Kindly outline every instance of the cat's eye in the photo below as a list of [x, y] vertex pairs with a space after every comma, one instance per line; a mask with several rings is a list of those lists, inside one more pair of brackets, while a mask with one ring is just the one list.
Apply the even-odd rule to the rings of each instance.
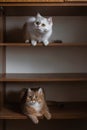
[[32, 98], [32, 96], [29, 96], [29, 98]]
[[37, 20], [36, 25], [40, 25], [40, 21], [39, 23]]
[[38, 98], [38, 96], [35, 96], [35, 98]]
[[27, 97], [27, 100], [29, 100], [29, 97]]
[[44, 27], [45, 25], [43, 22], [42, 26]]

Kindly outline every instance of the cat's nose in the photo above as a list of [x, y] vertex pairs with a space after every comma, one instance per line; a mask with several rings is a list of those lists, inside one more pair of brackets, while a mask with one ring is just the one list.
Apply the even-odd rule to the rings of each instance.
[[33, 103], [35, 103], [35, 100], [33, 100]]

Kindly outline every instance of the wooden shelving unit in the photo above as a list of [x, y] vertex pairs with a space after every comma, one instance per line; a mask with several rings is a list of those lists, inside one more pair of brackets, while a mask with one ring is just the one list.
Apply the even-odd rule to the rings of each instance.
[[74, 2], [76, 1], [72, 2], [66, 1], [68, 2], [9, 2], [3, 3], [5, 2], [0, 2], [0, 6], [6, 6], [4, 7], [11, 6], [19, 6], [17, 7], [22, 6], [26, 6], [24, 7], [29, 6], [44, 6], [42, 5], [47, 6], [63, 6], [61, 7], [65, 6], [69, 6], [67, 7], [74, 6], [87, 6], [87, 2], [80, 2], [82, 1], [78, 2]]
[[[0, 84], [2, 84], [1, 88], [1, 92], [3, 93], [1, 96], [2, 99], [0, 107], [0, 119], [4, 120], [7, 119], [29, 119], [24, 115], [23, 115], [20, 109], [21, 108], [16, 107], [18, 106], [18, 104], [14, 105], [14, 110], [11, 106], [11, 104], [6, 104], [5, 100], [6, 84], [9, 83], [19, 83], [24, 82], [22, 83], [29, 82], [27, 83], [36, 82], [40, 83], [47, 82], [51, 83], [62, 82], [72, 82], [76, 83], [83, 82], [87, 84], [87, 73], [49, 73], [39, 74], [41, 73], [26, 74], [20, 73], [22, 74], [12, 74], [14, 73], [8, 74], [6, 72], [6, 48], [13, 47], [32, 47], [34, 48], [39, 47], [43, 47], [45, 48], [42, 43], [38, 43], [37, 46], [33, 47], [30, 43], [20, 43], [10, 42], [8, 43], [5, 39], [5, 34], [3, 34], [1, 40], [0, 46], [2, 49], [2, 55], [3, 53], [2, 60], [2, 72], [0, 75]], [[4, 31], [1, 33], [6, 33], [6, 28], [3, 26], [6, 26], [5, 19], [6, 16], [18, 16], [16, 17], [23, 16], [27, 15], [25, 16], [31, 15], [33, 14], [32, 11], [28, 12], [34, 7], [37, 8], [39, 8], [39, 12], [41, 10], [45, 15], [49, 15], [52, 7], [53, 10], [52, 15], [59, 16], [87, 16], [87, 2], [51, 2], [26, 2], [6, 2], [2, 1], [4, 2], [0, 2], [1, 10], [2, 10], [1, 17], [3, 22], [2, 30]], [[66, 102], [64, 103], [58, 103], [54, 104], [54, 103], [48, 105], [52, 114], [52, 119], [87, 119], [87, 102]], [[87, 43], [57, 43], [53, 42], [55, 43], [51, 43], [46, 47], [87, 47]], [[25, 10], [23, 13], [24, 14], [21, 13], [23, 9], [26, 9], [28, 13], [26, 14]], [[45, 6], [48, 10], [48, 12], [44, 11]], [[16, 11], [20, 9], [21, 11], [19, 12]]]
[[[47, 47], [87, 47], [87, 43], [50, 43]], [[0, 43], [0, 46], [3, 46], [1, 47], [5, 46], [10, 47], [8, 46], [18, 47], [16, 46], [21, 47], [33, 47], [35, 46], [33, 46], [29, 43]], [[34, 47], [45, 47], [42, 43], [37, 43], [37, 45]]]
[[65, 82], [72, 81], [70, 82], [75, 81], [87, 81], [87, 73], [59, 73], [61, 74], [53, 73], [54, 74], [51, 73], [47, 74], [49, 73], [45, 74], [7, 74], [3, 76], [5, 77], [1, 76], [0, 81], [1, 82], [62, 82], [67, 81]]
[[27, 117], [18, 112], [15, 112], [11, 110], [6, 108], [2, 108], [2, 110], [0, 112], [0, 119], [27, 119]]
[[[13, 3], [7, 3], [7, 5], [5, 4], [3, 5], [5, 14], [7, 16], [32, 16], [36, 14], [37, 13], [36, 11], [37, 9], [39, 13], [40, 11], [43, 15], [44, 13], [44, 16], [49, 16], [51, 11], [51, 16], [87, 16], [87, 3], [76, 3], [78, 4], [74, 3], [31, 3], [33, 4], [29, 3], [15, 3], [17, 4]], [[35, 11], [33, 12], [32, 13], [32, 8], [35, 8]], [[17, 12], [17, 11], [19, 8], [20, 6], [20, 11]], [[25, 11], [26, 9], [27, 11], [27, 12]], [[46, 7], [46, 12], [45, 10]], [[50, 10], [55, 10], [53, 11]]]
[[[77, 102], [75, 103], [58, 103], [55, 105], [49, 105], [49, 108], [52, 114], [52, 119], [87, 119], [87, 102], [80, 102], [82, 103]], [[1, 110], [0, 115], [0, 119], [28, 119], [28, 117], [27, 117], [21, 113], [19, 109], [17, 108], [18, 104], [15, 104], [16, 107], [13, 107], [16, 109], [11, 108], [11, 104], [10, 106], [9, 104], [10, 107], [5, 107]]]

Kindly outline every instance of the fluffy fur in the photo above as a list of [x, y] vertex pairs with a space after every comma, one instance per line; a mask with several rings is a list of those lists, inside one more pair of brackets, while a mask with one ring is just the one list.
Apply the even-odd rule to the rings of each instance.
[[37, 45], [38, 42], [43, 42], [43, 43], [46, 47], [49, 43], [49, 39], [52, 34], [52, 28], [53, 22], [52, 21], [52, 17], [46, 18], [42, 16], [38, 13], [36, 16], [37, 17], [30, 17], [26, 23], [25, 23], [23, 27], [24, 37], [25, 43], [27, 43], [32, 42], [30, 43], [34, 46]]
[[32, 89], [28, 88], [30, 89], [25, 89], [25, 92], [23, 89], [21, 93], [22, 97], [21, 95], [22, 98], [21, 103], [23, 113], [29, 117], [35, 124], [38, 124], [39, 121], [38, 118], [39, 117], [45, 116], [48, 120], [51, 119], [51, 115], [48, 108], [45, 100], [44, 93], [42, 88], [36, 89]]

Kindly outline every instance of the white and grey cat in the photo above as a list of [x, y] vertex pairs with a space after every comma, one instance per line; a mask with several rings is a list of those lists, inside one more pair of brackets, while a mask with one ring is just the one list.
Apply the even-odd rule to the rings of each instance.
[[27, 43], [32, 42], [30, 43], [34, 46], [36, 46], [38, 42], [43, 42], [43, 43], [46, 47], [49, 43], [49, 39], [52, 34], [52, 25], [53, 27], [52, 17], [46, 18], [42, 16], [38, 13], [36, 16], [37, 17], [30, 17], [26, 23], [25, 23], [23, 27], [24, 37], [25, 43]]

